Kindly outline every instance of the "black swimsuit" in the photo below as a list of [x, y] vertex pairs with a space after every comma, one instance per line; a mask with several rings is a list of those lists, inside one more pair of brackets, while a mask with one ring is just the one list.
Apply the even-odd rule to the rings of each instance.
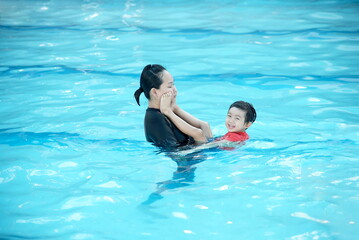
[[185, 134], [180, 131], [166, 116], [161, 113], [159, 109], [151, 108], [146, 109], [146, 113], [144, 121], [145, 133], [147, 141], [152, 142], [156, 145], [162, 147], [176, 147], [183, 146], [188, 144], [192, 144], [194, 142], [192, 138]]

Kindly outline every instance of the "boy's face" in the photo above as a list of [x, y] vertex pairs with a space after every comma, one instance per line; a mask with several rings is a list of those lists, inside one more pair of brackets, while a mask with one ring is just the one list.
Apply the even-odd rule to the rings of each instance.
[[245, 120], [246, 112], [242, 110], [235, 107], [231, 107], [228, 112], [225, 123], [228, 131], [231, 132], [242, 132], [246, 130], [251, 124], [251, 122], [247, 123], [245, 123]]

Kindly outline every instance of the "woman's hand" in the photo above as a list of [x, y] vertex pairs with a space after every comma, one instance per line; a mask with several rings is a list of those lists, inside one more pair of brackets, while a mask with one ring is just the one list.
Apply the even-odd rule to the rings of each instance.
[[172, 101], [173, 97], [172, 96], [172, 92], [168, 92], [164, 94], [161, 97], [160, 105], [160, 109], [161, 113], [167, 116], [168, 115], [173, 111], [172, 108]]

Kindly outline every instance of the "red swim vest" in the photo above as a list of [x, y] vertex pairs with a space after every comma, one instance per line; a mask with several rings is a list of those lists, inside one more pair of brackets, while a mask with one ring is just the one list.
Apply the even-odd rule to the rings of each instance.
[[[233, 142], [241, 142], [245, 141], [249, 139], [249, 135], [245, 132], [228, 132], [223, 136], [217, 139], [216, 140], [216, 141], [225, 140]], [[221, 147], [221, 149], [226, 150], [233, 150], [236, 148], [232, 147]]]
[[234, 142], [243, 141], [245, 141], [249, 139], [249, 135], [245, 132], [229, 132], [227, 133], [223, 136], [221, 138], [217, 139], [217, 141], [220, 140], [226, 140]]

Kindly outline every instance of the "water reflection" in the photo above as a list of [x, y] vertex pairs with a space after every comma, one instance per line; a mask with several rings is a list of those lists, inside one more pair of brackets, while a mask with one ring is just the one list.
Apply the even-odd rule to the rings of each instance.
[[147, 199], [143, 203], [142, 201], [142, 205], [149, 205], [163, 198], [162, 193], [166, 191], [171, 189], [175, 189], [188, 186], [193, 184], [195, 176], [195, 172], [197, 168], [195, 165], [207, 159], [207, 155], [202, 152], [198, 152], [182, 156], [175, 153], [177, 152], [165, 151], [165, 155], [172, 159], [177, 164], [177, 168], [173, 175], [171, 179], [163, 181], [157, 183], [157, 187], [155, 191], [149, 195]]

